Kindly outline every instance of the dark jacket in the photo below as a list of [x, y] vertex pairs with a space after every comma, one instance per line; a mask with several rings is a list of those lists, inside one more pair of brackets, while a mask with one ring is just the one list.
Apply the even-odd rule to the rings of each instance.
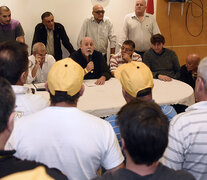
[[[59, 23], [55, 23], [54, 28], [54, 32], [53, 30], [54, 36], [54, 57], [57, 61], [58, 60], [62, 59], [61, 40], [64, 46], [68, 51], [71, 54], [75, 51], [67, 35], [63, 25]], [[47, 43], [47, 31], [45, 25], [42, 23], [40, 23], [36, 25], [33, 39], [32, 43], [32, 47], [36, 42], [41, 42], [45, 44], [46, 47]]]
[[4, 151], [0, 150], [0, 178], [16, 173], [21, 172], [22, 172], [23, 176], [25, 171], [26, 172], [29, 170], [35, 170], [35, 168], [39, 167], [43, 167], [41, 168], [45, 169], [45, 176], [49, 176], [52, 178], [60, 180], [67, 180], [68, 178], [64, 175], [57, 169], [53, 168], [49, 168], [46, 166], [40, 163], [38, 163], [34, 161], [21, 160], [13, 156], [16, 151], [15, 150], [9, 151]]
[[[97, 79], [101, 77], [101, 76], [105, 76], [107, 81], [111, 76], [109, 69], [109, 68], [102, 54], [102, 53], [99, 52], [95, 50], [94, 51], [92, 55], [92, 60], [94, 64], [94, 68], [93, 73], [89, 72], [89, 73], [85, 75], [84, 79]], [[76, 62], [82, 66], [82, 68], [86, 68], [86, 67], [88, 63], [83, 55], [81, 51], [81, 49], [79, 49], [71, 55], [71, 58], [76, 61]]]

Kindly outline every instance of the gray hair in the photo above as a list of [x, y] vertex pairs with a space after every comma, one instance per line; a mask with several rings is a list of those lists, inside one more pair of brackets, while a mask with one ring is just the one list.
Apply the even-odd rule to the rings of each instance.
[[34, 44], [32, 49], [33, 55], [35, 52], [36, 54], [39, 49], [39, 51], [43, 51], [46, 50], [46, 46], [41, 42], [38, 42]]
[[202, 77], [203, 80], [205, 84], [205, 88], [207, 89], [207, 57], [206, 57], [202, 59], [199, 64], [197, 74], [198, 72], [198, 76]]

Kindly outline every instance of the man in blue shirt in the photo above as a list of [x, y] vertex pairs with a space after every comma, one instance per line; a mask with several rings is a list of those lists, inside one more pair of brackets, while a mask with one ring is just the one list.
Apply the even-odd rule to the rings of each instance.
[[[153, 80], [153, 76], [151, 71], [148, 67], [148, 66], [141, 62], [137, 62], [133, 61], [130, 63], [124, 64], [118, 67], [114, 74], [117, 79], [119, 79], [122, 85], [122, 89], [123, 95], [127, 103], [130, 102], [135, 99], [140, 99], [146, 101], [153, 101], [152, 96], [152, 89], [154, 85]], [[161, 108], [163, 112], [168, 118], [168, 120], [170, 120], [177, 114], [175, 110], [172, 106], [162, 105]], [[106, 119], [112, 126], [116, 134], [120, 144], [121, 144], [120, 137], [120, 131], [118, 126], [116, 126], [116, 115], [114, 115], [107, 118]]]

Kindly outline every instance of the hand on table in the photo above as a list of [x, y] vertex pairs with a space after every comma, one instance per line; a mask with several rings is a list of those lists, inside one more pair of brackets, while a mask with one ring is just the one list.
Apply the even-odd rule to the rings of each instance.
[[159, 74], [158, 77], [158, 79], [165, 81], [171, 81], [173, 79], [168, 76]]
[[104, 76], [102, 76], [98, 79], [97, 80], [95, 83], [97, 85], [103, 85], [105, 83], [106, 77]]

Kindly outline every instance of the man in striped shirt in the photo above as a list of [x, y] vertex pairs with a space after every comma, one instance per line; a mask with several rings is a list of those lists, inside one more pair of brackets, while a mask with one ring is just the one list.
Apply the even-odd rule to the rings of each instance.
[[198, 69], [198, 74], [195, 87], [195, 97], [197, 103], [187, 108], [185, 112], [174, 117], [172, 121], [170, 122], [169, 141], [168, 147], [165, 152], [162, 161], [163, 163], [171, 168], [176, 169], [183, 169], [188, 171], [194, 175], [197, 180], [207, 180], [207, 57], [200, 62]]
[[130, 40], [125, 40], [121, 48], [121, 51], [120, 51], [115, 55], [111, 57], [110, 62], [110, 70], [112, 75], [114, 75], [115, 70], [121, 65], [132, 61], [142, 61], [142, 59], [140, 55], [134, 52], [135, 48], [135, 44], [134, 42]]

